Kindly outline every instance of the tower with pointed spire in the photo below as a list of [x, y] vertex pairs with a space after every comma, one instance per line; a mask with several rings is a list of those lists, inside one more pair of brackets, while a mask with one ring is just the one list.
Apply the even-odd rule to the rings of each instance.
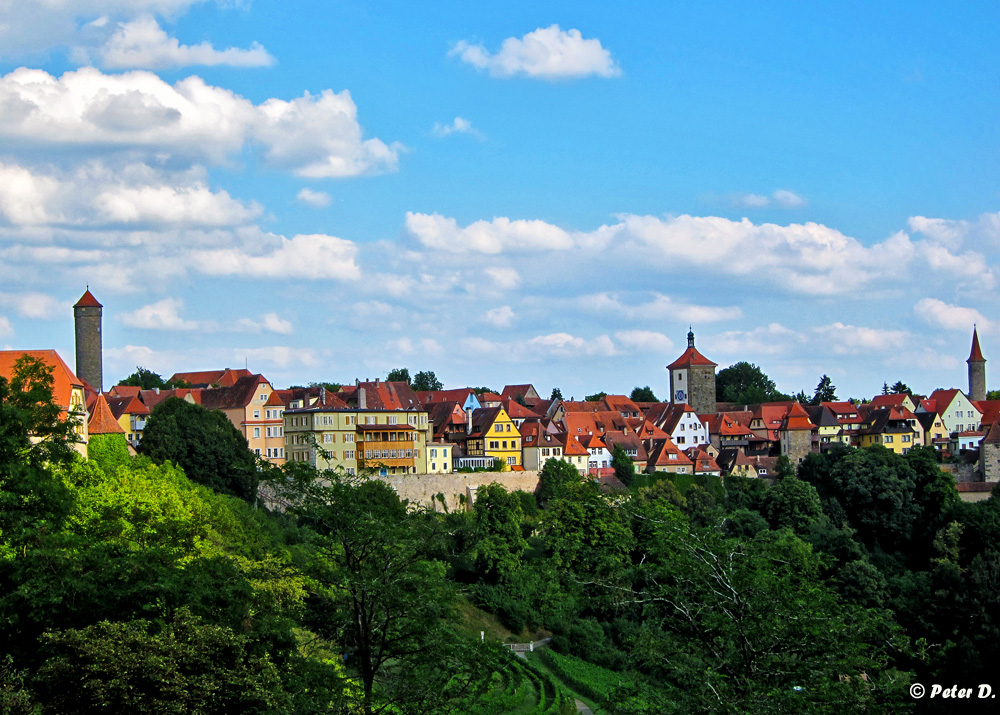
[[671, 402], [675, 404], [689, 403], [698, 414], [716, 414], [716, 376], [715, 371], [717, 364], [703, 356], [695, 347], [695, 338], [692, 327], [687, 335], [687, 348], [681, 356], [667, 367], [670, 375]]
[[974, 401], [986, 400], [986, 361], [982, 354], [977, 332], [975, 325], [972, 340], [972, 346], [970, 356], [967, 361], [968, 367], [969, 393], [969, 398]]
[[98, 392], [103, 391], [102, 319], [102, 306], [91, 293], [88, 286], [87, 290], [74, 306], [76, 363], [76, 375], [86, 381]]

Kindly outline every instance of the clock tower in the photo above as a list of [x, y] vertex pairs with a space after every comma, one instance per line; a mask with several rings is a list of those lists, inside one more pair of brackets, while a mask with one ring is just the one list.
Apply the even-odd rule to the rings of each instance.
[[699, 415], [716, 413], [716, 380], [715, 371], [717, 364], [704, 357], [696, 350], [693, 330], [689, 330], [687, 337], [687, 348], [681, 356], [667, 367], [670, 375], [671, 393], [671, 402], [675, 404], [690, 404]]

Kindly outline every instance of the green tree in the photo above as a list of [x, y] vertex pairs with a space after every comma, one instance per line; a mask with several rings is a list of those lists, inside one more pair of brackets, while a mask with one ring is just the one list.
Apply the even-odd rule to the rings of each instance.
[[585, 401], [590, 402], [599, 402], [607, 396], [607, 392], [599, 392], [594, 394], [585, 396]]
[[10, 382], [0, 375], [0, 555], [4, 544], [19, 544], [37, 534], [57, 529], [72, 506], [71, 495], [54, 471], [71, 463], [78, 457], [72, 446], [78, 440], [73, 428], [85, 417], [85, 413], [64, 415], [53, 399], [53, 369], [31, 356], [25, 356], [16, 361]]
[[124, 386], [132, 386], [139, 387], [146, 390], [167, 388], [167, 384], [160, 375], [142, 366], [137, 366], [135, 372], [122, 380], [118, 384]]
[[222, 412], [209, 410], [172, 396], [155, 407], [147, 421], [139, 451], [159, 463], [169, 460], [182, 467], [189, 478], [220, 493], [236, 496], [251, 503], [256, 502], [258, 481], [257, 460], [248, 447], [246, 439]]
[[544, 508], [551, 500], [563, 497], [573, 485], [581, 483], [583, 479], [578, 470], [570, 463], [560, 459], [550, 458], [545, 463], [539, 473], [539, 479], [536, 491], [536, 498], [540, 507]]
[[564, 399], [561, 390], [557, 387], [553, 387], [551, 394], [549, 399], [553, 401], [558, 399], [560, 400]]
[[88, 442], [88, 459], [95, 462], [106, 472], [113, 472], [120, 466], [127, 464], [131, 458], [128, 451], [128, 444], [124, 434], [119, 433], [115, 434], [103, 434], [91, 435]]
[[611, 465], [614, 470], [615, 476], [621, 483], [627, 487], [631, 487], [635, 479], [635, 468], [633, 460], [629, 456], [623, 446], [619, 444], [614, 446], [612, 453]]
[[415, 390], [420, 391], [434, 391], [443, 389], [443, 385], [437, 378], [433, 371], [422, 371], [415, 374], [411, 387]]
[[317, 473], [306, 465], [291, 463], [270, 484], [290, 505], [288, 512], [302, 525], [301, 565], [319, 587], [308, 621], [316, 632], [342, 643], [347, 653], [346, 667], [358, 676], [361, 692], [361, 711], [367, 715], [378, 712], [445, 712], [454, 700], [485, 689], [497, 664], [494, 652], [484, 644], [468, 642], [450, 630], [445, 619], [454, 600], [454, 590], [445, 577], [445, 565], [427, 553], [440, 538], [427, 529], [438, 523], [423, 513], [409, 510], [388, 485], [380, 481], [352, 478], [338, 472]]
[[473, 510], [474, 524], [472, 551], [478, 570], [494, 581], [510, 579], [520, 568], [521, 558], [527, 544], [521, 533], [523, 514], [520, 497], [495, 482], [478, 488]]
[[992, 390], [987, 392], [986, 397], [987, 400], [1000, 400], [1000, 390]]
[[815, 487], [792, 475], [777, 481], [768, 491], [765, 500], [765, 506], [768, 520], [772, 528], [777, 529], [788, 527], [798, 534], [806, 534], [814, 523], [823, 516], [821, 501]]
[[657, 402], [659, 401], [650, 387], [648, 385], [644, 387], [635, 387], [630, 394], [630, 399], [636, 402]]
[[901, 381], [898, 381], [888, 389], [894, 394], [903, 394], [912, 395], [912, 391], [906, 384]]
[[411, 379], [408, 368], [397, 368], [389, 371], [386, 377], [386, 382], [404, 382], [410, 385]]
[[778, 391], [774, 382], [768, 378], [759, 367], [751, 363], [741, 361], [718, 372], [716, 379], [716, 397], [717, 401], [741, 404], [752, 404], [787, 399], [787, 397]]
[[810, 404], [818, 405], [824, 402], [832, 402], [836, 401], [836, 389], [828, 375], [823, 374], [817, 386]]

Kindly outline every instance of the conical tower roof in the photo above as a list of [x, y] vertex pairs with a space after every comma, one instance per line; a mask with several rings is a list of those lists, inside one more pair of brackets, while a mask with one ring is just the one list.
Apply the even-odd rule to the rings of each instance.
[[984, 362], [986, 361], [982, 354], [976, 328], [974, 327], [971, 352], [967, 361], [968, 363], [975, 362]]
[[92, 294], [88, 288], [83, 295], [73, 307], [94, 307], [101, 308], [103, 307]]

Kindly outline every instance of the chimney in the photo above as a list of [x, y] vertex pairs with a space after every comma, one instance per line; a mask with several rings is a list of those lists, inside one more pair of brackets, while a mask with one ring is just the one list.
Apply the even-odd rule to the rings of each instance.
[[472, 428], [472, 417], [473, 411], [471, 407], [465, 408], [466, 418], [466, 435], [471, 434]]
[[357, 391], [357, 397], [358, 409], [367, 409], [367, 400], [366, 389], [360, 386]]

